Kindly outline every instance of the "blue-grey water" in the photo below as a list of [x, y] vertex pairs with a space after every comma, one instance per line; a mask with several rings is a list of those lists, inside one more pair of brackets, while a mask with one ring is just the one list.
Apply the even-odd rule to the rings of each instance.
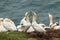
[[[59, 21], [60, 19], [60, 0], [0, 0], [0, 17], [7, 18], [5, 17], [12, 19], [15, 23], [17, 26], [20, 22], [20, 21], [24, 16], [25, 12], [30, 11], [33, 11], [37, 13], [37, 22], [40, 23], [45, 23], [47, 26], [49, 23], [48, 13], [51, 13], [53, 16], [53, 22]], [[30, 20], [32, 23], [32, 13], [31, 12], [29, 13], [30, 15]]]

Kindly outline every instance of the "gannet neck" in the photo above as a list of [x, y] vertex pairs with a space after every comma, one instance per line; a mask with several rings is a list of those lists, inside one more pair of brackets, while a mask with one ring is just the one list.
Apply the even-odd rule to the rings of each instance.
[[60, 26], [60, 22], [59, 20], [59, 24]]
[[33, 22], [35, 22], [37, 21], [33, 19]]
[[26, 15], [25, 20], [28, 21], [29, 21], [29, 19]]
[[36, 22], [37, 16], [37, 15], [34, 11], [33, 13], [33, 22]]
[[53, 29], [54, 29], [55, 25], [52, 23], [50, 23], [50, 28]]
[[50, 23], [51, 26], [53, 23], [53, 18], [51, 14], [47, 14], [49, 15]]
[[25, 15], [26, 17], [28, 14], [28, 12], [26, 12]]
[[50, 21], [50, 25], [49, 25], [51, 29], [54, 29], [55, 25], [53, 23], [53, 18], [51, 14], [49, 13], [48, 13]]
[[33, 16], [33, 22], [36, 22], [36, 16]]

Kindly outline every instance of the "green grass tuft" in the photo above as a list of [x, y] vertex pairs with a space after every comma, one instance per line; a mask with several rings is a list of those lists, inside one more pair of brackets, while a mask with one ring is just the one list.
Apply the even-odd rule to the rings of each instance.
[[[38, 40], [35, 38], [26, 38], [28, 37], [24, 34], [26, 33], [20, 32], [0, 32], [0, 40]], [[53, 40], [60, 40], [60, 38], [54, 38], [53, 36]]]
[[35, 40], [35, 38], [27, 38], [27, 36], [22, 32], [0, 32], [0, 40]]

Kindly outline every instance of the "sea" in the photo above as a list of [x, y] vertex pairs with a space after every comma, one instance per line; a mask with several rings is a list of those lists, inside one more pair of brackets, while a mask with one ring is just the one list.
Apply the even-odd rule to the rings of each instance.
[[48, 14], [49, 12], [52, 16], [53, 14], [53, 23], [60, 21], [60, 0], [0, 0], [0, 18], [9, 18], [17, 25], [15, 26], [19, 25], [21, 20], [23, 19], [26, 12], [29, 12], [29, 17], [31, 24], [32, 22], [32, 13], [33, 15], [32, 11], [34, 11], [37, 15], [37, 23], [43, 23], [47, 25], [48, 27], [49, 23], [49, 18]]

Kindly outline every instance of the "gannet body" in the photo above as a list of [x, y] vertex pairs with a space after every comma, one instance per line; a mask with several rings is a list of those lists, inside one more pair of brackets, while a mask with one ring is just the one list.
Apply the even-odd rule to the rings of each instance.
[[17, 29], [13, 21], [8, 18], [5, 18], [3, 22], [4, 27], [8, 30], [11, 31], [17, 31]]
[[60, 26], [55, 26], [54, 29], [60, 29]]
[[37, 16], [35, 12], [34, 12], [33, 16], [33, 20], [32, 25], [33, 29], [38, 32], [45, 32], [46, 31], [42, 25], [41, 24], [37, 24], [36, 20], [36, 16]]
[[51, 14], [48, 14], [50, 19], [50, 28], [55, 29], [60, 29], [60, 25], [57, 21], [54, 25], [53, 22], [52, 18], [53, 20], [53, 18]]
[[39, 25], [45, 29], [47, 28], [51, 28], [49, 27], [44, 24], [40, 23]]

